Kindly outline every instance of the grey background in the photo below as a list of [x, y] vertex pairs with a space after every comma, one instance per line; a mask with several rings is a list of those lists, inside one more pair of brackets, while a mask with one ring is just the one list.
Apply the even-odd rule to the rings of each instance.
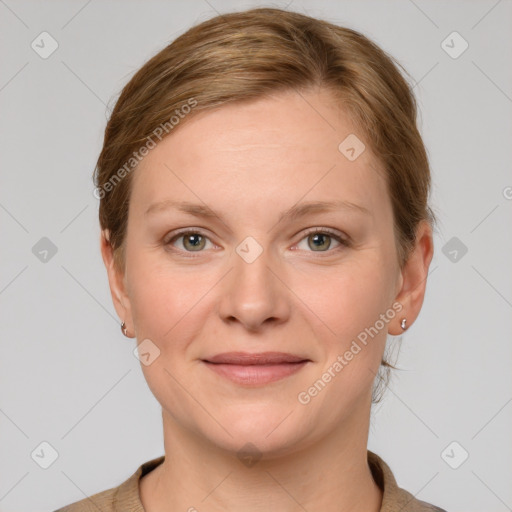
[[[132, 354], [136, 342], [121, 335], [99, 250], [99, 227], [91, 174], [101, 146], [106, 117], [116, 95], [143, 62], [192, 25], [223, 12], [260, 5], [286, 7], [289, 1], [271, 3], [197, 0], [188, 2], [94, 1], [41, 2], [0, 0], [0, 123], [1, 161], [0, 218], [2, 232], [0, 278], [1, 351], [0, 356], [0, 511], [48, 511], [122, 483], [142, 462], [163, 454], [160, 407], [146, 386], [138, 360]], [[433, 205], [440, 221], [423, 312], [403, 337], [399, 365], [383, 403], [374, 409], [369, 446], [389, 463], [401, 487], [452, 512], [512, 511], [512, 448], [511, 315], [512, 301], [510, 255], [512, 95], [512, 3], [508, 1], [293, 1], [287, 8], [361, 30], [399, 60], [414, 78], [421, 112], [420, 124], [433, 170]], [[45, 60], [30, 47], [43, 30], [49, 32], [60, 46]], [[30, 456], [45, 440], [56, 449], [59, 458], [44, 470]], [[469, 48], [455, 60], [440, 45], [455, 30], [469, 43]], [[42, 263], [32, 249], [45, 236], [57, 247], [57, 253]], [[448, 454], [457, 462], [465, 449], [470, 457], [455, 470], [440, 455], [453, 440], [461, 445]], [[444, 247], [454, 237], [468, 248], [455, 262]]]

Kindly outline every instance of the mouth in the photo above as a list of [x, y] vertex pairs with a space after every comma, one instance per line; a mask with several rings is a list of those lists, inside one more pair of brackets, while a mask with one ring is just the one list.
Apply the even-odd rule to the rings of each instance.
[[307, 358], [290, 354], [276, 352], [252, 353], [231, 352], [218, 355], [201, 360], [205, 365], [217, 374], [238, 384], [251, 387], [264, 385], [290, 376], [298, 372], [311, 361]]

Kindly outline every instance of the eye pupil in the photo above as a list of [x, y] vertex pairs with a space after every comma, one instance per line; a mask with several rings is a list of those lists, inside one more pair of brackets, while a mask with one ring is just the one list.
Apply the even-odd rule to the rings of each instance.
[[[330, 246], [330, 236], [325, 234], [319, 233], [317, 233], [313, 235], [310, 235], [310, 239], [314, 240], [314, 245], [309, 244], [310, 248], [316, 250], [320, 248], [321, 249], [328, 249]], [[328, 243], [326, 245], [325, 242], [326, 237], [328, 239]], [[320, 241], [320, 245], [316, 245], [316, 244], [319, 240]], [[321, 243], [324, 242], [323, 244]]]
[[[330, 248], [332, 244], [332, 239], [334, 238], [343, 245], [347, 245], [342, 242], [338, 237], [325, 231], [315, 231], [305, 237], [307, 240], [309, 249], [315, 252], [327, 252]], [[208, 238], [202, 235], [201, 233], [189, 231], [173, 238], [168, 244], [173, 246], [173, 240], [179, 238], [183, 239], [181, 243], [185, 251], [190, 252], [199, 252], [204, 249]]]
[[184, 237], [184, 245], [187, 249], [187, 243], [190, 243], [193, 249], [202, 248], [204, 244], [204, 240], [201, 234], [190, 234], [185, 236]]

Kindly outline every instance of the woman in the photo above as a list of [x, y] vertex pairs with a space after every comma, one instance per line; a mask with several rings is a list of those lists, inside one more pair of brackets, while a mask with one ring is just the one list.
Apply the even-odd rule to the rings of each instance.
[[433, 252], [432, 231], [435, 218], [428, 204], [430, 173], [426, 152], [416, 125], [416, 100], [392, 58], [358, 32], [292, 12], [263, 8], [219, 16], [190, 29], [146, 63], [124, 88], [110, 118], [95, 175], [97, 196], [100, 200], [101, 246], [113, 300], [125, 336], [136, 339], [144, 377], [162, 407], [165, 455], [144, 463], [125, 483], [59, 510], [74, 511], [280, 510], [392, 512], [442, 510], [399, 488], [388, 465], [367, 448], [371, 403], [378, 400], [382, 375], [391, 366], [385, 359], [386, 335], [401, 335], [419, 316]]

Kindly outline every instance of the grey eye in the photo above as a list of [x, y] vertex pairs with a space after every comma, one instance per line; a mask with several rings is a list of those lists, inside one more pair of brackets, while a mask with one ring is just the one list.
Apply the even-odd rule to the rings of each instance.
[[205, 245], [205, 238], [201, 234], [195, 233], [188, 234], [182, 235], [183, 241], [183, 245], [187, 250], [196, 251], [203, 249]]
[[327, 234], [321, 233], [315, 233], [307, 237], [308, 241], [308, 245], [311, 249], [316, 250], [325, 250], [330, 248], [331, 242], [331, 236]]
[[[310, 233], [303, 238], [299, 243], [297, 247], [300, 249], [308, 251], [309, 250], [315, 252], [326, 252], [330, 249], [334, 249], [344, 244], [342, 239], [337, 235], [326, 232], [321, 230], [317, 230]], [[307, 247], [301, 247], [301, 246], [307, 239]], [[333, 240], [338, 245], [333, 247], [332, 244]]]

